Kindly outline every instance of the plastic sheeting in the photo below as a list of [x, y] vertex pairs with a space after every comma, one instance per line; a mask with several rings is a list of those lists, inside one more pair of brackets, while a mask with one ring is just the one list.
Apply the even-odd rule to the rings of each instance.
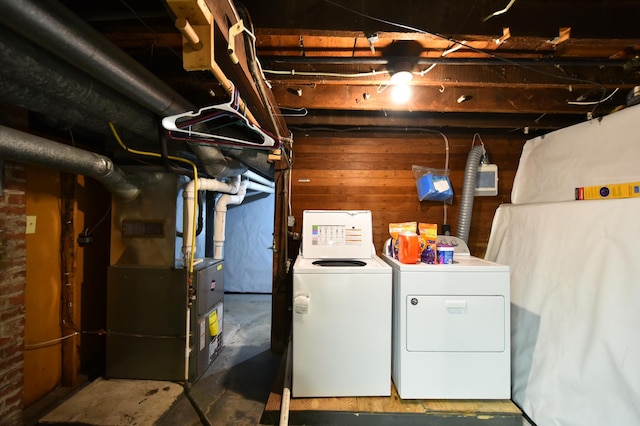
[[512, 203], [499, 206], [494, 219], [485, 259], [510, 266], [511, 275], [512, 398], [538, 426], [640, 425], [640, 340], [637, 336], [640, 323], [640, 198], [574, 201], [576, 187], [640, 181], [640, 133], [637, 128], [640, 117], [640, 105], [619, 111], [600, 120], [592, 120], [528, 141], [523, 149], [512, 192]]
[[254, 198], [248, 195], [243, 204], [236, 206], [229, 206], [226, 218], [226, 234], [224, 246], [225, 271], [224, 280], [225, 292], [256, 293], [272, 293], [273, 239], [275, 207], [274, 203], [275, 198], [273, 194], [265, 194], [260, 198]]
[[638, 331], [640, 324], [640, 238], [640, 199], [617, 199], [500, 206], [495, 215], [486, 258], [511, 267], [512, 334], [512, 398], [538, 426], [640, 425], [640, 342]]
[[511, 194], [511, 203], [516, 204], [563, 201], [575, 200], [575, 187], [640, 181], [640, 133], [637, 126], [640, 121], [640, 104], [599, 119], [592, 120], [550, 133], [527, 141], [523, 149]]

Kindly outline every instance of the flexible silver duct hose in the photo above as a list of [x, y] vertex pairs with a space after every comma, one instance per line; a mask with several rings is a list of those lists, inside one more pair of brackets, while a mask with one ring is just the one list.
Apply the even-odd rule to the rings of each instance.
[[100, 182], [114, 195], [126, 201], [132, 201], [139, 195], [140, 191], [136, 184], [129, 179], [120, 169], [112, 163], [110, 159], [101, 155], [56, 142], [0, 125], [0, 157], [20, 162], [45, 166], [58, 170], [92, 177]]
[[484, 152], [482, 145], [475, 145], [468, 154], [465, 170], [462, 193], [458, 225], [458, 230], [456, 236], [461, 239], [467, 244], [469, 235], [475, 191], [477, 171]]

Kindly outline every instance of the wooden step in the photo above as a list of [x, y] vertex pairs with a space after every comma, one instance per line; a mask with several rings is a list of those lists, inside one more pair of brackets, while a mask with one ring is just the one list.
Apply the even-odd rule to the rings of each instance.
[[[315, 398], [290, 398], [289, 425], [368, 425], [395, 425], [399, 426], [414, 425], [461, 426], [480, 424], [487, 426], [522, 426], [523, 422], [522, 411], [510, 400], [403, 400], [398, 396], [395, 386], [391, 383], [391, 397], [337, 397]], [[279, 372], [266, 404], [261, 420], [261, 424], [279, 425], [286, 358], [285, 352]]]

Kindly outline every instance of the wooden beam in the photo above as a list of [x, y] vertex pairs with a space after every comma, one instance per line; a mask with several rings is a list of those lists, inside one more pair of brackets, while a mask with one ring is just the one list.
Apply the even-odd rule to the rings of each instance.
[[79, 231], [75, 226], [76, 209], [77, 205], [76, 194], [76, 175], [60, 172], [60, 222], [61, 226], [60, 233], [61, 290], [60, 299], [60, 318], [61, 334], [64, 339], [62, 343], [62, 361], [61, 382], [63, 386], [73, 387], [77, 384], [80, 367], [79, 346], [80, 339], [79, 335], [80, 327], [80, 292], [75, 278], [76, 272], [76, 250], [75, 237]]
[[[431, 85], [449, 87], [477, 86], [502, 88], [507, 87], [547, 87], [566, 88], [591, 87], [600, 84], [610, 87], [632, 87], [638, 82], [634, 71], [624, 69], [622, 62], [616, 62], [616, 66], [606, 67], [606, 61], [590, 61], [581, 66], [578, 60], [565, 62], [526, 61], [520, 67], [512, 61], [509, 63], [494, 59], [480, 61], [476, 66], [473, 61], [467, 62], [459, 61], [452, 64], [444, 62], [433, 62], [437, 65], [433, 68], [428, 61], [414, 66], [412, 85]], [[339, 85], [384, 85], [389, 83], [390, 76], [384, 65], [373, 65], [357, 62], [353, 65], [343, 64], [325, 64], [313, 62], [305, 63], [302, 58], [299, 63], [294, 60], [276, 64], [268, 61], [263, 63], [267, 77], [273, 84], [308, 85], [312, 84]]]
[[[491, 87], [458, 87], [442, 91], [436, 87], [412, 87], [413, 93], [408, 103], [402, 105], [394, 104], [391, 98], [392, 87], [387, 87], [379, 94], [375, 87], [358, 85], [336, 86], [318, 85], [314, 87], [303, 87], [301, 97], [289, 90], [290, 86], [282, 84], [273, 85], [273, 92], [281, 107], [295, 108], [382, 111], [443, 112], [505, 113], [574, 114], [591, 111], [595, 105], [571, 105], [567, 102], [578, 100], [581, 95], [586, 96], [586, 101], [600, 99], [601, 94], [600, 90], [589, 90], [573, 91], [567, 89], [539, 89], [523, 87], [497, 90]], [[600, 111], [607, 111], [620, 104], [619, 98], [625, 95], [624, 90], [621, 95], [599, 107]]]
[[349, 128], [347, 127], [399, 129], [443, 128], [478, 129], [522, 129], [526, 127], [532, 129], [556, 129], [570, 126], [586, 119], [585, 114], [564, 114], [560, 115], [544, 114], [503, 114], [481, 113], [468, 114], [464, 113], [422, 113], [418, 112], [405, 114], [390, 112], [370, 112], [313, 110], [302, 116], [295, 116], [285, 117], [289, 127], [304, 128], [308, 129], [326, 127]]

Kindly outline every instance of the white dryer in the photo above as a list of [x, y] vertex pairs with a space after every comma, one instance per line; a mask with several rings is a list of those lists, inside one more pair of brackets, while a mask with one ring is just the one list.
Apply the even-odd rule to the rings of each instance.
[[403, 264], [385, 254], [383, 258], [393, 268], [393, 326], [392, 377], [400, 397], [404, 399], [510, 399], [510, 283], [508, 267], [456, 252], [453, 264], [436, 265], [424, 264]]
[[389, 396], [391, 388], [391, 267], [375, 254], [372, 241], [371, 211], [304, 211], [302, 251], [293, 268], [292, 396], [300, 397]]

